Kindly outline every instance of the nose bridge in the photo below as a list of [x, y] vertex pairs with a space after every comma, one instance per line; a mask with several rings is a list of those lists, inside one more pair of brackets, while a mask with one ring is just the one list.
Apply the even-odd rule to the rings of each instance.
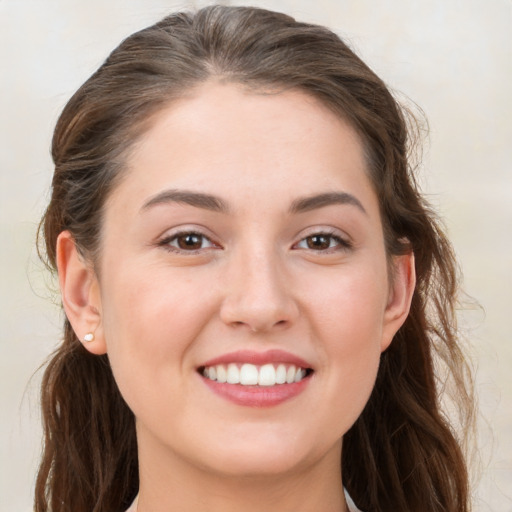
[[275, 326], [285, 326], [290, 324], [298, 314], [298, 309], [291, 292], [291, 288], [287, 282], [287, 274], [283, 257], [272, 245], [255, 244], [250, 243], [235, 253], [230, 263], [226, 293], [222, 307], [221, 315], [224, 322], [233, 325], [245, 325], [253, 331], [267, 330]]

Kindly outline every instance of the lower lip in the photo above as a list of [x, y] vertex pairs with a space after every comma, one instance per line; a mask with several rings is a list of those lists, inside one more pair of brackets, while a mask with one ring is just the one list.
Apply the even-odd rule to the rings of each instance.
[[218, 395], [238, 405], [257, 408], [270, 407], [278, 405], [297, 396], [304, 391], [310, 380], [310, 375], [298, 382], [289, 384], [283, 384], [272, 386], [246, 386], [238, 384], [234, 384], [220, 383], [201, 376], [202, 379], [209, 388], [211, 390]]

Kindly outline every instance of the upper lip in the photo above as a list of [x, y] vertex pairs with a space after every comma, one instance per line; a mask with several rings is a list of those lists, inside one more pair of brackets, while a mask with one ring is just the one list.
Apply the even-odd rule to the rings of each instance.
[[306, 368], [311, 368], [311, 365], [303, 359], [291, 353], [278, 349], [275, 349], [262, 352], [247, 350], [241, 350], [224, 354], [204, 362], [201, 366], [206, 367], [224, 364], [235, 363], [248, 363], [256, 365], [262, 365], [271, 363], [278, 364], [292, 364], [299, 367]]

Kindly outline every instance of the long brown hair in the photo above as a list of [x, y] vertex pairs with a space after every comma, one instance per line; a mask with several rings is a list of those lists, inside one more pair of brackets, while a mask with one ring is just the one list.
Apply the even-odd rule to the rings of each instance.
[[[417, 282], [410, 314], [387, 351], [383, 352], [374, 392], [360, 417], [344, 438], [342, 461], [343, 483], [359, 508], [368, 512], [379, 511], [466, 512], [470, 510], [467, 468], [460, 442], [440, 406], [439, 360], [455, 384], [455, 395], [463, 420], [469, 423], [473, 412], [471, 381], [458, 343], [454, 310], [458, 287], [457, 268], [452, 250], [436, 218], [418, 192], [409, 158], [411, 143], [410, 119], [383, 83], [335, 34], [322, 27], [301, 23], [285, 15], [256, 8], [211, 6], [194, 13], [177, 13], [127, 38], [73, 96], [64, 109], [55, 129], [52, 150], [55, 167], [51, 201], [39, 227], [44, 238], [47, 265], [55, 271], [57, 235], [69, 229], [81, 253], [93, 262], [98, 257], [104, 203], [123, 173], [123, 164], [131, 147], [147, 128], [152, 114], [200, 83], [214, 79], [242, 84], [253, 89], [278, 90], [296, 88], [311, 94], [349, 122], [360, 135], [365, 147], [369, 174], [380, 203], [388, 255], [415, 251]], [[41, 385], [45, 444], [35, 490], [35, 512], [118, 512], [127, 507], [138, 491], [137, 448], [133, 415], [119, 394], [107, 357], [88, 354], [65, 319], [63, 342], [50, 359]]]

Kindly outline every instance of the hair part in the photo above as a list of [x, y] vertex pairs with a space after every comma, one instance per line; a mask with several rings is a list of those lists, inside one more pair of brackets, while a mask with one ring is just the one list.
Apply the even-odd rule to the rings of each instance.
[[[39, 228], [46, 250], [46, 264], [56, 270], [56, 240], [60, 232], [69, 229], [81, 253], [93, 262], [99, 257], [103, 211], [107, 199], [122, 178], [128, 153], [149, 127], [154, 115], [171, 102], [189, 95], [198, 86], [210, 80], [220, 80], [258, 90], [300, 89], [314, 97], [349, 122], [362, 139], [368, 163], [368, 173], [379, 200], [388, 256], [414, 251], [417, 279], [410, 314], [381, 360], [375, 388], [361, 416], [344, 437], [342, 463], [343, 483], [359, 508], [368, 511], [466, 512], [470, 510], [467, 469], [460, 443], [442, 412], [434, 362], [441, 358], [454, 382], [459, 404], [469, 424], [474, 417], [470, 375], [458, 342], [454, 308], [457, 300], [458, 278], [454, 253], [434, 214], [420, 195], [409, 161], [410, 116], [400, 107], [380, 78], [337, 36], [325, 28], [298, 22], [286, 15], [255, 8], [211, 6], [194, 13], [177, 13], [125, 39], [72, 97], [58, 120], [52, 143], [52, 154], [55, 165], [51, 200]], [[66, 318], [63, 341], [50, 360], [43, 379], [42, 402], [45, 443], [35, 491], [35, 512], [99, 512], [125, 509], [138, 491], [137, 450], [133, 415], [119, 393], [107, 356], [92, 356], [82, 346]]]

